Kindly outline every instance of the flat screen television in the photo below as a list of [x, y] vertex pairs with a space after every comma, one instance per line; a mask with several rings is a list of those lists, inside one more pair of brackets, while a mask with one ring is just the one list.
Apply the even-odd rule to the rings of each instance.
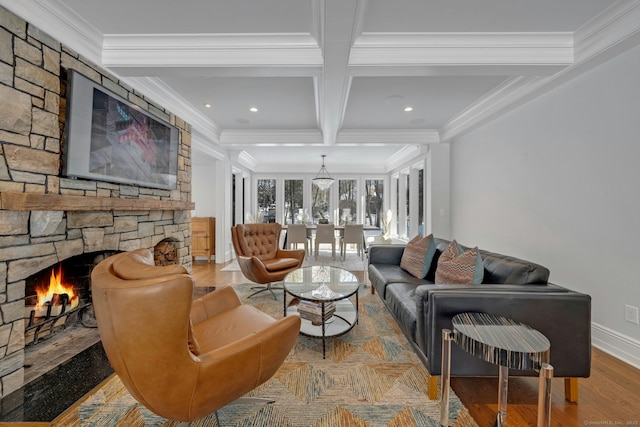
[[170, 190], [175, 189], [177, 184], [179, 132], [176, 127], [159, 118], [154, 116], [76, 71], [70, 70], [67, 91], [67, 115], [66, 122], [63, 165], [63, 175], [72, 178], [81, 178]]

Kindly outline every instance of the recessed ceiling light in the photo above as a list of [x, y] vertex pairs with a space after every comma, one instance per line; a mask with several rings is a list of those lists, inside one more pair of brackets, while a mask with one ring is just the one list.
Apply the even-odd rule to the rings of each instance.
[[257, 107], [251, 107], [248, 109], [252, 112], [257, 112], [259, 111]]
[[413, 107], [409, 106], [405, 107], [404, 110], [405, 112], [409, 112], [413, 111]]
[[203, 104], [205, 108], [211, 108], [211, 104], [209, 103], [205, 103]]

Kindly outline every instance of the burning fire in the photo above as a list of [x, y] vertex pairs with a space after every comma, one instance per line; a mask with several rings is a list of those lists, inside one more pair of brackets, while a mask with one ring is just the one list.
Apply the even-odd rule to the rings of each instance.
[[58, 269], [58, 274], [55, 273], [55, 269], [52, 269], [48, 287], [45, 285], [36, 286], [37, 301], [36, 306], [37, 309], [44, 307], [46, 303], [54, 304], [56, 303], [60, 304], [60, 302], [54, 300], [54, 295], [68, 294], [68, 310], [78, 306], [79, 300], [78, 296], [76, 295], [72, 286], [64, 284], [62, 278], [62, 269], [60, 265]]

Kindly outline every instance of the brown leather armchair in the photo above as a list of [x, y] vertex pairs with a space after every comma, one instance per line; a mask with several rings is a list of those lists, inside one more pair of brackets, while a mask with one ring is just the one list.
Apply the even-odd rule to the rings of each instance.
[[249, 298], [261, 292], [270, 291], [275, 299], [277, 299], [273, 289], [281, 289], [283, 288], [271, 286], [273, 282], [282, 281], [288, 273], [302, 266], [305, 254], [305, 250], [285, 250], [279, 248], [279, 241], [282, 228], [279, 223], [239, 224], [231, 228], [232, 239], [238, 263], [242, 272], [249, 280], [266, 286], [253, 287], [259, 290], [250, 295]]
[[171, 420], [192, 421], [203, 417], [232, 402], [271, 378], [281, 365], [294, 345], [299, 332], [300, 320], [297, 316], [288, 316], [277, 320], [250, 305], [243, 304], [232, 287], [225, 286], [193, 301], [193, 279], [181, 265], [155, 267], [152, 253], [145, 248], [115, 255], [99, 263], [92, 272], [92, 291], [94, 308], [102, 344], [114, 370], [133, 397], [154, 413]]

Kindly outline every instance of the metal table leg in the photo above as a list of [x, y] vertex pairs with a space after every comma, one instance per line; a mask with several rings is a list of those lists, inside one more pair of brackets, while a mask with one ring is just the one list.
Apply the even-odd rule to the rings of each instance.
[[506, 424], [507, 404], [508, 384], [509, 372], [508, 374], [509, 368], [501, 365], [499, 371], [498, 411], [496, 421], [494, 425], [496, 427], [502, 427]]
[[554, 368], [549, 364], [543, 363], [539, 373], [538, 398], [538, 406], [537, 427], [550, 427], [551, 413], [551, 381], [553, 377]]
[[451, 342], [453, 338], [453, 333], [447, 329], [442, 329], [442, 336], [441, 379], [441, 402], [440, 425], [443, 427], [449, 427], [449, 404], [450, 376], [451, 354]]

